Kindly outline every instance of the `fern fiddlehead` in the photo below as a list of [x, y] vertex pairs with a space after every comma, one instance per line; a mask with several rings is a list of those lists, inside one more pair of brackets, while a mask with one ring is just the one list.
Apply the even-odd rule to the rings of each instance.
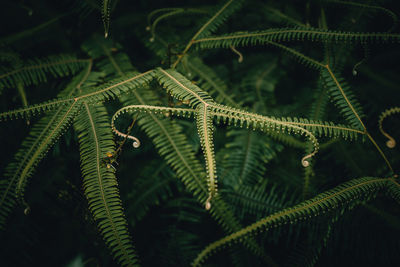
[[387, 147], [389, 148], [393, 148], [396, 146], [396, 142], [394, 138], [387, 133], [383, 128], [383, 121], [388, 117], [394, 114], [400, 113], [400, 108], [398, 107], [394, 107], [389, 109], [388, 109], [381, 113], [381, 114], [379, 117], [378, 126], [379, 124], [379, 129], [382, 134], [389, 139], [386, 143]]

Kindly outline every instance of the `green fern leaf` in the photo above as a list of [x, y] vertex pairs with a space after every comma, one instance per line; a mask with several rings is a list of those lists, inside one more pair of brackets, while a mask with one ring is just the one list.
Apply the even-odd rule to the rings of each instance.
[[196, 116], [196, 123], [204, 156], [207, 173], [207, 179], [208, 189], [209, 195], [206, 201], [205, 206], [208, 211], [211, 207], [210, 200], [217, 195], [217, 174], [215, 157], [213, 137], [213, 126], [212, 117], [209, 113], [209, 109], [208, 105], [204, 104], [198, 106]]
[[153, 71], [147, 71], [147, 72], [138, 74], [137, 72], [128, 73], [125, 78], [118, 78], [113, 80], [105, 85], [99, 86], [93, 88], [91, 87], [74, 97], [70, 96], [68, 97], [64, 97], [52, 100], [39, 104], [32, 105], [28, 107], [0, 113], [0, 121], [3, 121], [7, 119], [32, 116], [40, 113], [50, 111], [64, 104], [70, 105], [84, 101], [88, 103], [97, 103], [112, 99], [122, 94], [133, 90], [148, 83], [153, 79], [154, 73]]
[[258, 216], [261, 214], [271, 214], [283, 209], [294, 204], [297, 196], [287, 188], [283, 192], [279, 192], [277, 185], [271, 185], [265, 180], [258, 184], [252, 185], [242, 185], [235, 190], [229, 188], [221, 190], [221, 194], [235, 209], [239, 213], [243, 214], [242, 217], [250, 215], [254, 216]]
[[362, 43], [374, 41], [379, 42], [400, 42], [400, 34], [380, 33], [365, 33], [349, 32], [333, 31], [324, 29], [307, 27], [295, 27], [293, 28], [287, 28], [269, 29], [264, 31], [248, 32], [241, 32], [226, 34], [219, 36], [214, 36], [199, 38], [193, 41], [194, 45], [201, 49], [220, 48], [224, 48], [246, 46], [263, 45], [272, 42], [299, 41], [305, 41], [303, 40], [329, 42], [343, 43], [360, 42]]
[[[137, 123], [153, 141], [156, 148], [160, 154], [173, 169], [188, 191], [194, 195], [200, 203], [205, 203], [208, 193], [205, 174], [202, 166], [196, 157], [181, 127], [174, 121], [158, 118], [155, 114], [150, 113], [137, 117]], [[232, 212], [230, 208], [222, 199], [217, 196], [213, 201], [210, 213], [226, 232], [230, 233], [236, 231], [241, 228], [240, 224]], [[146, 105], [150, 103], [159, 103], [152, 90], [141, 90], [137, 91], [132, 91], [131, 97], [121, 96], [124, 106], [133, 105]], [[125, 76], [125, 71], [130, 71], [134, 68], [130, 64], [120, 65], [109, 52], [107, 56], [114, 67], [114, 72], [123, 77]], [[259, 246], [252, 239], [243, 241], [267, 262], [271, 262], [271, 260]], [[199, 90], [195, 87], [194, 90]], [[193, 91], [189, 89], [190, 93]]]
[[97, 223], [100, 231], [107, 245], [112, 252], [116, 260], [123, 266], [137, 266], [138, 261], [133, 246], [131, 242], [118, 191], [118, 183], [112, 169], [107, 167], [102, 161], [110, 151], [114, 151], [115, 147], [112, 134], [109, 127], [107, 114], [105, 108], [101, 106], [90, 106], [84, 102], [82, 111], [75, 121], [75, 127], [78, 133], [80, 149], [84, 191], [89, 203], [89, 208]]
[[[363, 202], [367, 201], [375, 197], [377, 192], [387, 187], [389, 180], [386, 178], [368, 178], [353, 179], [352, 180], [326, 192], [322, 193], [315, 197], [299, 204], [291, 208], [285, 209], [264, 218], [251, 225], [244, 228], [237, 232], [223, 238], [207, 246], [197, 257], [192, 264], [194, 266], [199, 266], [207, 257], [218, 249], [227, 245], [236, 240], [245, 239], [248, 235], [252, 234], [288, 223], [295, 223], [299, 220], [305, 220], [311, 217], [330, 210], [339, 208], [342, 209], [351, 209]], [[356, 198], [362, 200], [358, 202], [350, 201]]]
[[357, 100], [354, 94], [350, 89], [349, 85], [341, 78], [337, 74], [333, 74], [330, 69], [321, 71], [321, 74], [323, 81], [332, 100], [336, 105], [339, 109], [344, 118], [349, 122], [352, 127], [360, 130], [365, 129], [361, 119], [365, 116], [362, 110], [361, 104]]
[[57, 78], [75, 74], [79, 70], [91, 63], [91, 59], [78, 59], [70, 55], [58, 55], [46, 58], [30, 60], [21, 66], [13, 70], [1, 71], [0, 78], [0, 87], [7, 88], [17, 87], [18, 83], [22, 83], [24, 86], [35, 85], [47, 82], [48, 76], [50, 75]]

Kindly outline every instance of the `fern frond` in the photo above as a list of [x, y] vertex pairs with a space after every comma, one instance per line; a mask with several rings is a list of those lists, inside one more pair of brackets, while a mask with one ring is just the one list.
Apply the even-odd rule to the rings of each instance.
[[394, 138], [387, 133], [387, 132], [383, 130], [383, 122], [387, 117], [397, 113], [400, 113], [400, 107], [394, 107], [389, 109], [388, 109], [383, 112], [380, 114], [378, 123], [380, 132], [386, 137], [389, 139], [386, 143], [387, 147], [392, 148], [393, 148], [396, 146], [396, 142]]
[[215, 156], [214, 148], [213, 135], [213, 125], [212, 118], [209, 113], [209, 106], [205, 104], [198, 106], [196, 114], [196, 123], [201, 144], [205, 160], [206, 169], [207, 173], [207, 180], [209, 196], [208, 197], [205, 204], [205, 207], [208, 211], [211, 207], [211, 201], [217, 194], [217, 176]]
[[266, 41], [265, 43], [276, 47], [283, 50], [283, 51], [287, 53], [294, 58], [300, 63], [305, 65], [305, 66], [319, 70], [324, 68], [325, 66], [320, 62], [308, 56], [307, 56], [300, 52], [294, 49], [281, 44], [273, 41]]
[[162, 86], [166, 88], [167, 92], [177, 99], [183, 102], [183, 103], [188, 102], [188, 106], [189, 105], [194, 108], [199, 105], [209, 104], [213, 102], [212, 98], [204, 91], [195, 85], [181, 74], [171, 69], [169, 70], [164, 70], [158, 67], [157, 72], [157, 78]]
[[81, 164], [84, 191], [89, 203], [89, 208], [95, 219], [106, 244], [112, 252], [116, 260], [123, 266], [138, 266], [138, 261], [129, 234], [118, 190], [118, 182], [112, 169], [108, 168], [102, 161], [107, 152], [113, 151], [115, 147], [112, 134], [109, 127], [107, 114], [104, 106], [90, 106], [84, 101], [81, 114], [77, 118], [75, 122], [75, 127], [78, 133], [78, 137], [80, 146]]
[[[197, 159], [181, 127], [174, 121], [164, 119], [160, 119], [152, 113], [137, 117], [137, 123], [141, 127], [152, 140], [159, 153], [175, 172], [177, 176], [185, 186], [187, 190], [193, 194], [200, 203], [205, 203], [208, 196], [206, 180], [206, 175], [201, 164]], [[214, 198], [210, 213], [214, 219], [218, 222], [225, 231], [230, 233], [239, 230], [241, 227], [230, 208], [219, 196]], [[153, 103], [157, 101], [153, 93], [149, 90], [139, 92], [133, 91], [130, 97], [123, 96], [122, 101], [124, 105], [145, 105], [149, 103]], [[267, 263], [272, 261], [257, 244], [252, 239], [243, 241], [261, 256]], [[112, 61], [116, 72], [124, 77], [124, 71], [109, 53], [108, 56], [109, 60]], [[134, 68], [132, 66], [126, 70]]]
[[82, 69], [85, 65], [91, 64], [92, 59], [77, 59], [76, 57], [69, 55], [58, 55], [40, 59], [29, 60], [19, 68], [0, 74], [0, 87], [5, 87], [7, 88], [16, 87], [18, 83], [22, 83], [24, 86], [35, 85], [42, 83], [47, 82], [48, 76], [50, 75], [57, 78], [71, 75]]
[[293, 28], [289, 28], [269, 29], [264, 31], [248, 32], [240, 32], [215, 36], [206, 37], [197, 39], [192, 42], [197, 47], [201, 49], [220, 48], [228, 48], [232, 46], [236, 47], [262, 45], [267, 44], [270, 42], [301, 41], [307, 40], [312, 41], [330, 42], [343, 43], [360, 42], [362, 43], [375, 41], [376, 42], [400, 42], [400, 34], [380, 33], [368, 33], [348, 32], [334, 31], [317, 28], [303, 27], [295, 27]]
[[75, 97], [76, 101], [84, 101], [90, 103], [96, 103], [105, 101], [110, 99], [114, 99], [124, 93], [126, 93], [134, 90], [149, 83], [153, 79], [154, 75], [154, 70], [150, 70], [143, 73], [139, 73], [135, 72], [127, 73], [125, 77], [121, 78], [115, 79], [105, 85], [101, 86], [95, 88], [90, 90], [90, 92], [85, 92]]
[[[237, 232], [223, 238], [207, 246], [197, 257], [191, 265], [198, 266], [208, 258], [212, 253], [236, 240], [246, 239], [249, 235], [285, 224], [290, 223], [295, 223], [299, 220], [304, 220], [328, 211], [339, 208], [342, 209], [351, 209], [363, 202], [368, 201], [376, 196], [377, 192], [387, 187], [389, 180], [386, 178], [373, 178], [367, 177], [365, 178], [355, 179], [338, 186], [311, 199], [303, 202], [291, 208], [285, 209], [264, 218], [251, 225], [244, 228]], [[359, 202], [349, 201], [359, 198]]]
[[340, 112], [353, 128], [359, 129], [363, 130], [365, 127], [361, 119], [365, 116], [362, 110], [361, 104], [359, 103], [354, 94], [350, 89], [349, 85], [338, 75], [332, 72], [328, 66], [326, 70], [321, 71], [321, 76], [329, 94], [332, 100], [338, 108]]
[[108, 100], [135, 89], [148, 83], [153, 79], [154, 71], [151, 70], [144, 73], [131, 72], [125, 76], [127, 77], [115, 79], [105, 85], [92, 88], [87, 88], [90, 89], [74, 97], [70, 96], [65, 98], [54, 99], [43, 103], [30, 106], [29, 107], [0, 113], [0, 121], [8, 119], [33, 116], [41, 112], [45, 112], [50, 111], [64, 104], [71, 104], [84, 101], [88, 103], [95, 103]]

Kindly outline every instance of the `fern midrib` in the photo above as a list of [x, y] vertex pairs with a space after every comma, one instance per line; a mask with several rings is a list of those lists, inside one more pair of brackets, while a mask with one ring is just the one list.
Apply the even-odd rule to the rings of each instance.
[[298, 57], [315, 66], [317, 66], [320, 68], [324, 68], [325, 66], [325, 65], [318, 61], [297, 51], [296, 50], [281, 44], [273, 41], [267, 41], [267, 43], [280, 48], [287, 51], [288, 52], [293, 54]]
[[129, 259], [129, 256], [127, 252], [121, 242], [121, 240], [115, 225], [113, 218], [109, 209], [108, 203], [105, 197], [104, 189], [100, 167], [100, 153], [101, 149], [98, 140], [96, 129], [91, 112], [90, 111], [89, 107], [85, 101], [84, 104], [93, 134], [95, 143], [96, 157], [96, 170], [98, 182], [100, 189], [98, 192], [100, 193], [102, 199], [103, 205], [105, 208], [108, 219], [108, 220], [111, 224], [113, 233], [114, 233], [114, 237], [116, 238], [118, 243], [119, 251], [123, 251], [125, 258], [125, 259]]
[[329, 74], [335, 83], [337, 87], [340, 91], [347, 104], [350, 108], [360, 123], [363, 129], [364, 134], [367, 135], [367, 136], [378, 151], [380, 155], [381, 155], [385, 162], [391, 172], [395, 172], [394, 171], [389, 161], [384, 153], [376, 142], [371, 135], [370, 135], [361, 119], [351, 103], [347, 97], [343, 89], [328, 65], [326, 65], [326, 69], [328, 70]]
[[23, 184], [24, 180], [25, 182], [26, 175], [31, 167], [35, 162], [40, 154], [43, 153], [42, 149], [46, 147], [46, 146], [51, 140], [51, 139], [55, 133], [63, 124], [65, 120], [69, 114], [73, 109], [74, 105], [78, 102], [74, 101], [71, 105], [60, 121], [56, 126], [51, 132], [46, 139], [43, 140], [43, 141], [30, 159], [20, 175], [21, 179], [19, 179], [17, 186], [17, 193], [19, 193]]
[[85, 62], [89, 62], [92, 60], [90, 59], [70, 59], [68, 60], [60, 61], [51, 63], [41, 64], [36, 65], [32, 66], [23, 67], [19, 69], [0, 75], [0, 79], [2, 79], [8, 76], [10, 76], [22, 71], [45, 68], [52, 66], [61, 65], [76, 62], [76, 63]]
[[192, 40], [195, 40], [208, 26], [209, 25], [227, 8], [233, 1], [234, 0], [230, 0], [216, 13], [215, 13], [213, 17], [205, 23], [193, 37]]
[[400, 38], [400, 34], [377, 33], [350, 33], [342, 32], [344, 33], [336, 32], [330, 32], [311, 30], [283, 30], [281, 31], [276, 31], [256, 33], [250, 33], [233, 35], [221, 36], [203, 38], [191, 41], [193, 44], [210, 41], [214, 41], [234, 39], [253, 37], [273, 35], [291, 33], [317, 34], [331, 36], [347, 36], [360, 38], [361, 37], [371, 37], [369, 36], [378, 37], [383, 37], [390, 38], [388, 37], [394, 38], [392, 37]]
[[208, 166], [209, 178], [210, 178], [209, 185], [210, 196], [214, 196], [216, 193], [216, 179], [215, 175], [216, 171], [214, 167], [214, 160], [212, 148], [211, 149], [210, 144], [213, 142], [210, 140], [209, 133], [209, 129], [207, 120], [208, 116], [208, 104], [204, 104], [203, 122], [204, 136], [204, 151], [206, 155], [206, 159], [208, 163], [207, 166]]

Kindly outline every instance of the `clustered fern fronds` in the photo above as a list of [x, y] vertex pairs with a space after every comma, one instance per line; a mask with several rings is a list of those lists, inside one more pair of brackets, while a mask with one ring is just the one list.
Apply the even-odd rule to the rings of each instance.
[[[293, 250], [286, 264], [296, 258], [306, 266], [324, 265], [333, 259], [324, 248], [337, 245], [340, 221], [355, 214], [369, 202], [374, 211], [385, 205], [390, 213], [398, 210], [391, 199], [400, 203], [400, 186], [397, 169], [400, 158], [396, 150], [388, 152], [380, 146], [379, 131], [388, 139], [387, 147], [394, 148], [397, 129], [386, 118], [400, 112], [394, 99], [399, 95], [394, 92], [372, 101], [377, 92], [366, 82], [357, 80], [364, 89], [357, 91], [348, 70], [350, 66], [362, 73], [368, 62], [357, 58], [358, 45], [367, 46], [369, 54], [376, 53], [369, 47], [378, 44], [388, 47], [387, 57], [398, 55], [389, 49], [398, 46], [397, 15], [393, 10], [379, 5], [337, 0], [309, 1], [305, 6], [306, 14], [302, 14], [297, 5], [286, 1], [279, 3], [259, 3], [255, 1], [227, 0], [210, 7], [189, 1], [186, 6], [162, 7], [156, 2], [130, 4], [104, 0], [100, 4], [89, 1], [75, 4], [73, 10], [32, 28], [0, 38], [0, 85], [4, 106], [0, 112], [0, 123], [13, 125], [12, 119], [26, 119], [29, 130], [12, 160], [7, 159], [0, 183], [0, 231], [7, 238], [15, 210], [22, 205], [25, 216], [38, 211], [37, 206], [28, 186], [40, 185], [50, 177], [35, 180], [45, 158], [61, 158], [72, 152], [74, 145], [79, 148], [80, 170], [68, 170], [72, 175], [60, 172], [53, 183], [61, 183], [65, 176], [80, 177], [81, 194], [87, 199], [87, 211], [92, 217], [84, 215], [84, 224], [96, 228], [115, 263], [122, 266], [137, 266], [141, 263], [200, 266], [210, 260], [221, 266], [252, 264], [262, 266], [280, 266], [284, 261], [279, 256], [280, 251]], [[27, 58], [31, 51], [17, 44], [24, 39], [55, 27], [60, 31], [66, 25], [54, 23], [77, 15], [85, 33], [81, 36], [72, 30], [67, 31], [66, 50], [83, 50], [72, 53]], [[363, 13], [390, 17], [392, 25], [387, 32], [371, 32]], [[343, 27], [334, 21], [335, 6], [348, 8], [353, 27]], [[97, 12], [97, 19], [102, 18], [104, 35], [100, 37], [84, 22]], [[376, 213], [377, 219], [390, 220], [395, 239], [399, 228], [395, 218]], [[110, 261], [107, 256], [96, 256], [85, 261]], [[152, 233], [158, 233], [157, 239], [147, 248]], [[369, 75], [377, 82], [386, 81], [379, 76]], [[303, 245], [310, 242], [314, 244], [308, 251]], [[15, 101], [17, 95], [22, 101], [22, 107]], [[380, 112], [377, 128], [374, 116]], [[49, 99], [42, 101], [39, 90]], [[164, 221], [169, 227], [158, 228]], [[188, 247], [177, 252], [182, 244]], [[47, 205], [48, 201], [35, 197]], [[293, 65], [293, 59], [302, 65]]]

